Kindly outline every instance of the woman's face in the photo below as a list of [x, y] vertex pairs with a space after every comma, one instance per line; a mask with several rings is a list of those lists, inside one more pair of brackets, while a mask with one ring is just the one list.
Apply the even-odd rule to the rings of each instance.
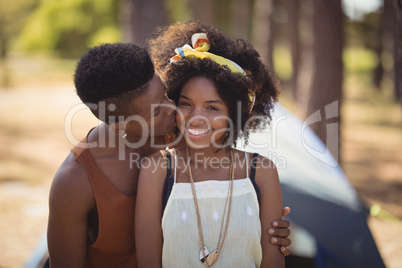
[[178, 111], [176, 115], [177, 124], [180, 131], [184, 136], [188, 145], [194, 149], [199, 149], [209, 147], [210, 145], [217, 147], [222, 145], [228, 130], [229, 115], [229, 111], [227, 106], [219, 96], [216, 87], [212, 81], [203, 77], [193, 77], [185, 83], [181, 91], [178, 103]]

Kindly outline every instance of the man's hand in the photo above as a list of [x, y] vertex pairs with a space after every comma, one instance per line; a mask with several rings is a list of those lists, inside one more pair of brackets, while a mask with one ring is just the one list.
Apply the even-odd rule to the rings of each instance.
[[[291, 244], [291, 240], [287, 237], [291, 234], [290, 233], [289, 227], [290, 225], [289, 221], [285, 220], [276, 220], [272, 222], [272, 227], [274, 228], [270, 228], [268, 229], [268, 233], [271, 237], [272, 236], [270, 240], [272, 244], [279, 245], [280, 247], [281, 245], [280, 250], [284, 256], [286, 256], [290, 254], [290, 250], [285, 247], [289, 246]], [[290, 213], [290, 207], [286, 207], [282, 209], [282, 217], [284, 217]]]

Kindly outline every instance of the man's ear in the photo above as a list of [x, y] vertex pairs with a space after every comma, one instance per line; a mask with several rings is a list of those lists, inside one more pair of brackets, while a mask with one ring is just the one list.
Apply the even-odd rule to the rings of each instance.
[[109, 126], [111, 131], [115, 134], [121, 137], [123, 137], [126, 133], [126, 128], [127, 122], [125, 121], [119, 121], [121, 122], [114, 123]]

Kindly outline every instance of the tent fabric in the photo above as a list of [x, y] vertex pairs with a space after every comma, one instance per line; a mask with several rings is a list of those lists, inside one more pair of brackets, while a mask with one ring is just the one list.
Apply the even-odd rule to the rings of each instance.
[[[244, 149], [251, 152], [257, 152], [271, 159], [277, 166], [282, 188], [284, 206], [291, 206], [291, 212], [288, 216], [289, 220], [309, 232], [315, 239], [317, 243], [317, 256], [321, 251], [321, 257], [325, 255], [327, 257], [316, 259], [316, 267], [335, 267], [326, 263], [332, 260], [342, 267], [385, 267], [367, 224], [368, 210], [359, 199], [355, 190], [351, 185], [339, 166], [320, 139], [315, 135], [311, 129], [293, 115], [280, 104], [275, 104], [271, 125], [259, 132], [250, 134], [249, 143]], [[238, 144], [245, 144], [241, 140]]]

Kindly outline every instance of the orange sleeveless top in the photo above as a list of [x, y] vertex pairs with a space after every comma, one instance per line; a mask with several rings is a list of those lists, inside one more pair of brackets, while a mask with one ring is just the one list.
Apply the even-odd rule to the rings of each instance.
[[130, 267], [131, 268], [136, 267], [136, 259], [134, 233], [135, 196], [128, 196], [120, 192], [108, 179], [100, 170], [92, 156], [89, 149], [85, 148], [81, 148], [87, 141], [82, 141], [80, 147], [73, 147], [72, 151], [76, 159], [84, 168], [90, 182], [96, 203], [99, 221], [98, 235], [96, 241], [92, 244], [88, 245], [87, 260], [87, 267], [92, 268]]

